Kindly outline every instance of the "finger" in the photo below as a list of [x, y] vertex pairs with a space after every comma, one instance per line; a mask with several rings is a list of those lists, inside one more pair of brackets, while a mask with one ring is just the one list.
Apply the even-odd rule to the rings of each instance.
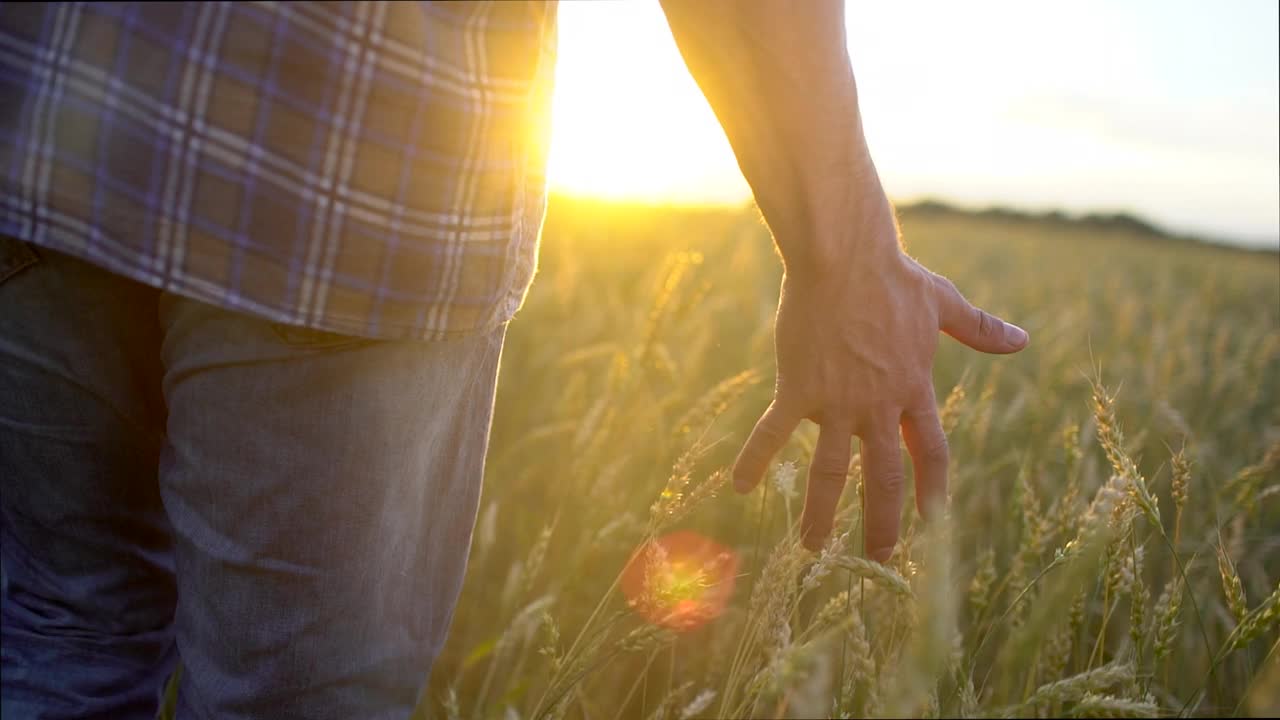
[[927, 407], [904, 413], [902, 419], [903, 436], [911, 457], [915, 479], [917, 509], [923, 518], [930, 519], [945, 505], [949, 454], [947, 439], [931, 396]]
[[759, 483], [772, 459], [783, 447], [799, 422], [799, 417], [783, 412], [775, 399], [761, 416], [735, 462], [733, 473], [735, 489], [741, 493], [749, 492]]
[[832, 422], [822, 425], [809, 471], [806, 495], [801, 525], [801, 533], [804, 546], [811, 550], [819, 550], [831, 532], [839, 500], [846, 482], [851, 455], [851, 429], [843, 423]]
[[1028, 334], [1017, 326], [1006, 322], [974, 306], [967, 301], [950, 280], [935, 274], [933, 276], [939, 304], [940, 329], [967, 346], [982, 352], [1002, 354], [1016, 352], [1024, 348], [1029, 342]]
[[887, 418], [862, 436], [862, 454], [865, 489], [865, 545], [868, 555], [874, 560], [883, 562], [889, 558], [897, 541], [903, 497], [904, 471], [898, 443], [897, 423]]

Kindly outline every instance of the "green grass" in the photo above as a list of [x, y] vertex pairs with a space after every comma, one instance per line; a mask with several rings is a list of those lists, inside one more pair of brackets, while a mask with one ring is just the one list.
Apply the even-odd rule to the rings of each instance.
[[[484, 491], [466, 585], [422, 714], [469, 717], [678, 717], [701, 692], [716, 694], [694, 717], [736, 716], [1275, 713], [1279, 680], [1275, 615], [1280, 567], [1280, 272], [1277, 256], [1160, 240], [1137, 228], [904, 211], [901, 222], [909, 252], [953, 280], [972, 301], [1029, 329], [1033, 344], [1019, 356], [981, 356], [944, 339], [934, 374], [952, 444], [950, 521], [926, 529], [912, 519], [888, 572], [860, 561], [857, 462], [852, 469], [842, 517], [849, 541], [820, 558], [796, 547], [794, 525], [802, 499], [782, 497], [771, 481], [747, 496], [710, 491], [771, 395], [771, 324], [781, 270], [766, 233], [751, 211], [653, 209], [556, 199], [546, 225], [539, 278], [507, 337]], [[690, 528], [734, 550], [741, 564], [729, 609], [712, 621], [680, 633], [654, 626], [629, 608], [616, 578], [647, 537]], [[781, 457], [805, 467], [817, 433], [807, 422]], [[1228, 598], [1237, 576], [1245, 615]]]

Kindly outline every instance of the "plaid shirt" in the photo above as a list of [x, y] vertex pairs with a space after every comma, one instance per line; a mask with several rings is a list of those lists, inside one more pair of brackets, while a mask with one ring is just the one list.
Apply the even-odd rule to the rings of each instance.
[[378, 338], [440, 339], [490, 329], [512, 318], [531, 282], [545, 203], [545, 169], [555, 41], [555, 3], [136, 3], [0, 3], [0, 233], [71, 254], [155, 287], [284, 323]]

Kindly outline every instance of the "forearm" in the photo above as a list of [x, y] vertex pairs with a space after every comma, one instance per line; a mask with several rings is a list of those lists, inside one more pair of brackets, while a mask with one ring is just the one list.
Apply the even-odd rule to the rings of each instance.
[[897, 246], [892, 232], [863, 232], [862, 227], [892, 225], [891, 213], [866, 146], [859, 110], [856, 87], [846, 48], [842, 2], [835, 0], [780, 2], [773, 0], [663, 0], [663, 7], [680, 52], [723, 127], [758, 204], [775, 237], [789, 273], [803, 273], [852, 261], [857, 257]]

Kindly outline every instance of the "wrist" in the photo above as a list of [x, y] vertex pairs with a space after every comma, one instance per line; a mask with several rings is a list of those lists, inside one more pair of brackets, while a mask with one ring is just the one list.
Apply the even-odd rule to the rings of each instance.
[[864, 165], [847, 167], [844, 171], [806, 192], [797, 212], [776, 225], [767, 212], [766, 219], [772, 228], [787, 274], [796, 277], [824, 277], [834, 273], [842, 276], [860, 269], [881, 267], [901, 254], [898, 229], [892, 206], [868, 157]]

